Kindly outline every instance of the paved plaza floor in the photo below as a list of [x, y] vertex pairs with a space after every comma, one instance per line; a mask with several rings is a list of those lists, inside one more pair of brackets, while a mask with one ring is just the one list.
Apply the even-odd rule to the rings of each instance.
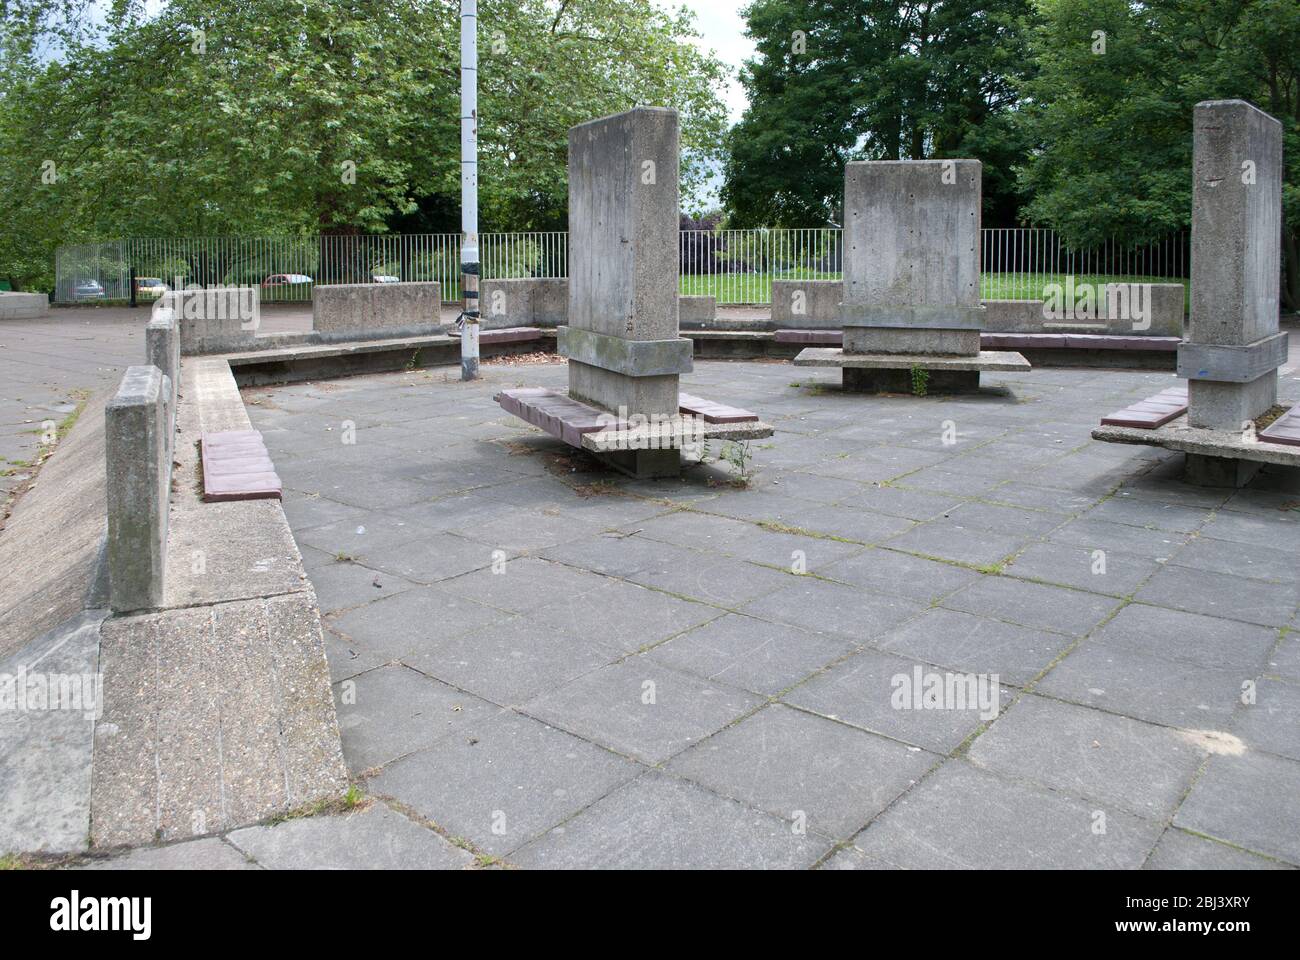
[[[485, 366], [485, 380], [465, 386], [445, 369], [245, 391], [286, 488], [284, 505], [320, 598], [346, 760], [368, 799], [356, 813], [252, 829], [198, 844], [234, 865], [511, 864], [523, 867], [1283, 867], [1300, 863], [1300, 479], [1269, 473], [1241, 492], [1183, 486], [1175, 454], [1090, 441], [1097, 418], [1173, 382], [1170, 374], [1040, 369], [1015, 380], [988, 377], [985, 395], [962, 399], [844, 396], [833, 379], [776, 363], [698, 363], [683, 389], [760, 412], [778, 433], [753, 445], [754, 477], [747, 490], [729, 485], [727, 469], [695, 467], [680, 481], [636, 482], [608, 472], [499, 410], [493, 392], [521, 384], [564, 387], [563, 365]], [[948, 675], [997, 675], [999, 695], [974, 708], [899, 703], [900, 689]]]
[[[320, 600], [345, 755], [362, 799], [346, 809], [119, 856], [94, 865], [213, 867], [1051, 867], [1296, 867], [1300, 850], [1300, 477], [1274, 471], [1240, 492], [1182, 485], [1177, 454], [1091, 441], [1099, 417], [1173, 383], [1171, 374], [1053, 369], [987, 379], [984, 395], [957, 399], [842, 395], [834, 376], [775, 363], [698, 363], [682, 389], [759, 412], [778, 432], [752, 445], [753, 481], [738, 489], [727, 466], [693, 466], [680, 481], [636, 482], [609, 472], [504, 413], [490, 397], [505, 386], [565, 386], [563, 364], [485, 364], [483, 382], [465, 385], [447, 368], [244, 391], [285, 485], [285, 509]], [[3, 399], [11, 426], [80, 389], [103, 389], [142, 348], [136, 325], [64, 321], [37, 329], [6, 325], [6, 367], [27, 380]], [[969, 679], [987, 699], [974, 705], [916, 696], [935, 677]], [[1283, 371], [1283, 395], [1300, 398], [1294, 366]]]

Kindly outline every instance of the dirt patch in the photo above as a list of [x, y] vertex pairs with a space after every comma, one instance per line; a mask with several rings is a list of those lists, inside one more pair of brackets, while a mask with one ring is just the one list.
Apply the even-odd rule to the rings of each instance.
[[1254, 421], [1257, 431], [1262, 431], [1266, 429], [1288, 412], [1290, 408], [1285, 406], [1276, 405], [1259, 417]]
[[484, 366], [524, 366], [560, 363], [567, 363], [567, 359], [555, 353], [541, 352], [507, 355], [500, 355], [483, 359], [480, 363]]

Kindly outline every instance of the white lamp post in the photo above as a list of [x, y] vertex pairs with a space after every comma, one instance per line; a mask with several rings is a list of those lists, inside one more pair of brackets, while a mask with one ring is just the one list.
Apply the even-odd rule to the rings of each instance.
[[462, 237], [461, 260], [463, 304], [463, 318], [461, 342], [461, 369], [463, 382], [479, 378], [480, 276], [480, 262], [478, 229], [477, 116], [477, 0], [461, 0], [461, 145]]

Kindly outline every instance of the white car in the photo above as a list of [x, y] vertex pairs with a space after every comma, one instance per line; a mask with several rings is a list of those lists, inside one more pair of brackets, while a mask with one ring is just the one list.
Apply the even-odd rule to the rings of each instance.
[[375, 274], [377, 275], [372, 275], [372, 281], [376, 283], [396, 283], [400, 282], [400, 278], [396, 276]]

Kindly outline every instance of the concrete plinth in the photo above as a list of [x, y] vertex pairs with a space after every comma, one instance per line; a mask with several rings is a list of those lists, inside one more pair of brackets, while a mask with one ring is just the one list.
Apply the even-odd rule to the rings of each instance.
[[1278, 378], [1275, 370], [1248, 383], [1233, 383], [1194, 379], [1188, 380], [1189, 404], [1189, 425], [1212, 430], [1241, 430], [1245, 424], [1271, 409], [1278, 401]]

